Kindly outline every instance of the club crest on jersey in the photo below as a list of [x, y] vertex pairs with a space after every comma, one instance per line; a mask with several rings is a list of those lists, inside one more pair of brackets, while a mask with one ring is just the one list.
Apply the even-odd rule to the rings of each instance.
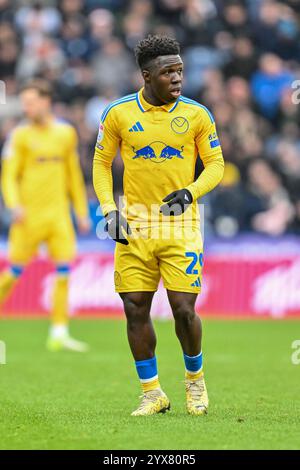
[[145, 160], [149, 160], [154, 163], [161, 163], [167, 160], [169, 160], [175, 157], [177, 158], [184, 159], [182, 153], [184, 146], [179, 149], [175, 148], [160, 141], [155, 141], [139, 149], [132, 147], [134, 153], [133, 159], [143, 158]]
[[177, 116], [179, 117], [175, 117], [171, 122], [171, 127], [173, 131], [177, 134], [184, 134], [188, 131], [189, 127], [189, 123], [187, 119], [181, 116]]

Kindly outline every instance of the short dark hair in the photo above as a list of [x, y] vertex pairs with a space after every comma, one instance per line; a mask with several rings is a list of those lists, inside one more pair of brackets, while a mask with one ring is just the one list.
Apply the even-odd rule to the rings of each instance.
[[148, 37], [140, 41], [137, 45], [135, 49], [135, 55], [137, 63], [141, 69], [146, 66], [149, 62], [159, 56], [168, 55], [176, 55], [180, 54], [180, 46], [178, 42], [173, 38], [166, 36], [148, 35]]
[[31, 90], [32, 89], [37, 91], [40, 96], [42, 96], [49, 97], [52, 101], [54, 92], [53, 93], [53, 88], [50, 82], [44, 79], [40, 78], [35, 78], [30, 80], [20, 87], [20, 93], [27, 90]]

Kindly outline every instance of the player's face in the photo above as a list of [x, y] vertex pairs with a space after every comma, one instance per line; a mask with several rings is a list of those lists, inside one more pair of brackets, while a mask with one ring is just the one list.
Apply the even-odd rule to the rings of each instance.
[[50, 112], [51, 104], [49, 97], [39, 95], [38, 91], [34, 89], [29, 89], [23, 91], [20, 96], [22, 108], [25, 115], [28, 119], [37, 122], [42, 121], [45, 116]]
[[153, 95], [164, 103], [169, 103], [175, 101], [180, 96], [183, 76], [183, 63], [179, 55], [170, 55], [166, 56], [160, 56], [153, 60], [149, 68], [148, 74], [144, 76], [145, 81], [150, 85]]

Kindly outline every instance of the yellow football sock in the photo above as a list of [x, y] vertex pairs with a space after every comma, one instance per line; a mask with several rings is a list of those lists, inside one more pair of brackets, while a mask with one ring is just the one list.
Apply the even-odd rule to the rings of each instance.
[[8, 298], [16, 283], [18, 279], [10, 270], [5, 270], [0, 276], [0, 303], [2, 303]]
[[152, 356], [154, 357], [142, 360], [136, 360], [135, 363], [137, 373], [139, 377], [142, 390], [145, 393], [157, 389], [161, 388], [158, 377], [157, 364], [156, 356]]
[[51, 321], [53, 325], [66, 325], [68, 322], [68, 276], [57, 275], [55, 281], [53, 293], [53, 301], [51, 315]]
[[195, 372], [191, 372], [186, 370], [185, 373], [185, 378], [189, 380], [198, 380], [203, 375], [203, 371], [201, 368], [199, 371]]
[[142, 391], [145, 392], [146, 392], [160, 388], [161, 388], [160, 385], [158, 378], [156, 378], [148, 382], [141, 382]]

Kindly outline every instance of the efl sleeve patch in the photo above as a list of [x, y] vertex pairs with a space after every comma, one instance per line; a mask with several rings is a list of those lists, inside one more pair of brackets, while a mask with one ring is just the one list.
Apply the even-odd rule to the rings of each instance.
[[104, 127], [102, 123], [100, 123], [99, 129], [97, 137], [97, 143], [100, 144], [103, 139], [104, 135]]

